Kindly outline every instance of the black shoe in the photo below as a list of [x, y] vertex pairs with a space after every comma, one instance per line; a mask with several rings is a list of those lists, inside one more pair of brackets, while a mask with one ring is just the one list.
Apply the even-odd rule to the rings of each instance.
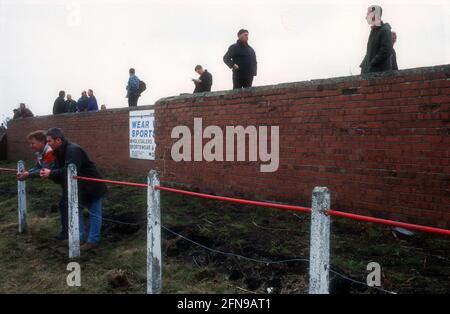
[[66, 240], [68, 239], [68, 235], [64, 233], [60, 233], [53, 237], [54, 239], [59, 240], [61, 241]]

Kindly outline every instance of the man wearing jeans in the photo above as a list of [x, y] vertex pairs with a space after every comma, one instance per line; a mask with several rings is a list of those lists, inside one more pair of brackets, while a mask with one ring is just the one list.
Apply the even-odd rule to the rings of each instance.
[[[77, 175], [94, 178], [102, 178], [95, 164], [80, 146], [67, 140], [60, 128], [51, 128], [46, 133], [48, 145], [53, 149], [56, 157], [56, 166], [52, 169], [45, 168], [40, 171], [40, 176], [44, 178], [48, 178], [61, 185], [63, 192], [64, 205], [61, 212], [62, 233], [68, 234], [68, 206], [67, 183], [67, 169], [69, 164], [73, 164], [77, 167]], [[106, 192], [106, 185], [103, 183], [79, 180], [78, 184], [79, 200], [79, 204], [89, 210], [89, 216], [90, 226], [89, 233], [85, 242], [81, 247], [82, 250], [92, 250], [97, 248], [100, 239], [102, 220], [102, 198]], [[80, 240], [84, 242], [84, 227], [82, 211], [80, 209]]]

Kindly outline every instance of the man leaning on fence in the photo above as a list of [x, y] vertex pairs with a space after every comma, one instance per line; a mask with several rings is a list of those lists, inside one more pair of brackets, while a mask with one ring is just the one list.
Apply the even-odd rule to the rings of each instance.
[[[63, 190], [64, 207], [61, 213], [62, 233], [68, 235], [68, 209], [67, 172], [69, 164], [75, 164], [78, 175], [93, 178], [102, 178], [95, 164], [89, 157], [87, 153], [78, 145], [67, 140], [60, 128], [52, 128], [47, 131], [47, 144], [54, 150], [56, 158], [56, 164], [54, 169], [42, 169], [40, 173], [41, 177], [48, 178], [60, 184]], [[81, 250], [92, 250], [97, 248], [100, 238], [102, 222], [102, 198], [105, 194], [107, 189], [104, 183], [85, 181], [78, 181], [78, 194], [80, 207], [79, 226], [80, 234]], [[89, 211], [89, 218], [90, 226], [88, 235], [86, 240], [84, 240], [84, 225], [82, 211], [82, 207], [86, 207]]]

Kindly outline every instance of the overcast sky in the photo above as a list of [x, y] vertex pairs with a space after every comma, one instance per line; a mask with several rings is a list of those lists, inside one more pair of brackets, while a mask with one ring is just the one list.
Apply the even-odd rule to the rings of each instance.
[[134, 67], [138, 76], [147, 83], [147, 88], [138, 104], [152, 104], [159, 98], [193, 92], [194, 86], [190, 79], [198, 76], [194, 71], [195, 65], [201, 64], [213, 74], [213, 91], [231, 89], [231, 71], [221, 60], [230, 44], [234, 43], [238, 29], [245, 28], [250, 32], [250, 44], [256, 51], [258, 63], [258, 75], [253, 82], [255, 86], [359, 74], [359, 65], [364, 56], [370, 29], [365, 19], [367, 7], [373, 3], [383, 6], [383, 21], [389, 23], [399, 37], [396, 46], [398, 64], [401, 69], [450, 63], [450, 0], [394, 1], [341, 0], [337, 1], [231, 0], [224, 1], [206, 0], [163, 0], [159, 1], [109, 0], [0, 0], [0, 121], [4, 120], [20, 102], [25, 102], [36, 115], [50, 114], [59, 90], [64, 90], [78, 100], [81, 90], [93, 89], [99, 104], [105, 104], [109, 109], [127, 106], [125, 86], [128, 78], [128, 68]]

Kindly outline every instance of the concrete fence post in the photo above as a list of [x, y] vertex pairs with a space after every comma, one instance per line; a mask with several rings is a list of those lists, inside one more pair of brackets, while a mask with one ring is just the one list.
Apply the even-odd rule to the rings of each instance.
[[157, 171], [155, 170], [151, 170], [148, 175], [147, 206], [148, 204], [147, 211], [147, 294], [156, 294], [161, 293], [162, 287], [162, 271], [161, 248], [161, 231], [160, 208], [160, 191], [156, 188], [160, 183]]
[[328, 188], [324, 187], [315, 187], [312, 194], [311, 232], [310, 257], [310, 271], [309, 294], [329, 294], [329, 276], [330, 242], [330, 218], [326, 213], [330, 208], [330, 194]]
[[[26, 190], [26, 182], [24, 181], [19, 181], [18, 179], [18, 229], [19, 233], [25, 233], [27, 230], [27, 211]], [[20, 172], [25, 171], [25, 167], [24, 163], [21, 159], [17, 164], [17, 171]]]
[[67, 171], [68, 189], [68, 234], [69, 254], [69, 258], [73, 259], [80, 257], [80, 244], [79, 217], [78, 194], [78, 187], [77, 180], [73, 177], [77, 175], [77, 170], [75, 164], [70, 164]]

